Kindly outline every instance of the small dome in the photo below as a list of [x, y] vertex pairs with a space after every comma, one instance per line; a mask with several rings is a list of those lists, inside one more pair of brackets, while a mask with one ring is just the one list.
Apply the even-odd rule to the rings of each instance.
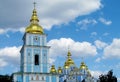
[[58, 69], [58, 74], [61, 74], [62, 72], [62, 68], [60, 66]]
[[80, 70], [81, 69], [82, 70], [83, 69], [88, 70], [88, 69], [84, 62], [81, 62]]
[[54, 65], [52, 65], [50, 71], [50, 73], [56, 73], [56, 70]]
[[68, 58], [67, 61], [68, 65], [71, 66], [69, 65], [74, 65], [74, 61], [70, 58]]
[[70, 68], [69, 67], [67, 62], [65, 62], [64, 67], [66, 69]]

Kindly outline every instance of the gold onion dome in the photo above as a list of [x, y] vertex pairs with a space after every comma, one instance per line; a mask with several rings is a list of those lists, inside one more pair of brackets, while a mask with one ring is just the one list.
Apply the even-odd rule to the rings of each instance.
[[62, 72], [62, 68], [60, 66], [58, 69], [58, 74], [61, 74]]
[[66, 63], [67, 61], [68, 66], [73, 65], [74, 65], [74, 62], [71, 58], [71, 52], [69, 50], [67, 55], [68, 57]]
[[88, 70], [88, 67], [84, 64], [86, 63], [82, 62], [81, 63], [80, 69], [82, 70], [83, 69]]
[[68, 57], [64, 65], [64, 68], [67, 69], [72, 65], [74, 65], [74, 62], [71, 58], [71, 52], [69, 50], [67, 55]]
[[41, 26], [38, 24], [39, 20], [37, 16], [37, 12], [35, 8], [34, 7], [33, 13], [30, 20], [31, 24], [25, 29], [25, 32], [28, 33], [39, 34], [43, 34], [44, 33], [43, 30], [42, 26]]
[[74, 65], [74, 61], [70, 58], [68, 58], [67, 61], [68, 65], [71, 66], [69, 65]]
[[54, 65], [52, 65], [50, 71], [50, 73], [56, 73], [56, 70]]
[[64, 68], [66, 69], [70, 68], [69, 67], [68, 63], [66, 62], [65, 61]]

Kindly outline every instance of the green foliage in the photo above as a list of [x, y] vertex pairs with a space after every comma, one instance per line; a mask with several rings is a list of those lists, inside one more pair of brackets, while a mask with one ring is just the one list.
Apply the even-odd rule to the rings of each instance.
[[6, 75], [0, 75], [0, 82], [12, 82], [12, 76]]
[[99, 78], [98, 82], [117, 82], [117, 80], [116, 76], [113, 76], [113, 71], [111, 70], [106, 74], [108, 75], [100, 75]]

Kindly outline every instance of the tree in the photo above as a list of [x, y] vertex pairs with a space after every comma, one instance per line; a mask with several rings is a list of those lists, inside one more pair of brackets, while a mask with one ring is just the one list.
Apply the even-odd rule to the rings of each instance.
[[0, 82], [12, 82], [12, 77], [8, 75], [0, 75]]
[[117, 82], [117, 80], [116, 76], [113, 76], [113, 71], [111, 70], [106, 74], [108, 75], [100, 75], [99, 78], [98, 82]]

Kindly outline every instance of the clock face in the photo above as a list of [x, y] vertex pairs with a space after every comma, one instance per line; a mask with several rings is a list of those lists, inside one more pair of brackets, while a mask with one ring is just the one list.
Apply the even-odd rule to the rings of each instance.
[[40, 43], [39, 44], [40, 38], [38, 36], [34, 36], [33, 39], [33, 45], [39, 45]]
[[34, 41], [38, 41], [38, 36], [34, 36]]

